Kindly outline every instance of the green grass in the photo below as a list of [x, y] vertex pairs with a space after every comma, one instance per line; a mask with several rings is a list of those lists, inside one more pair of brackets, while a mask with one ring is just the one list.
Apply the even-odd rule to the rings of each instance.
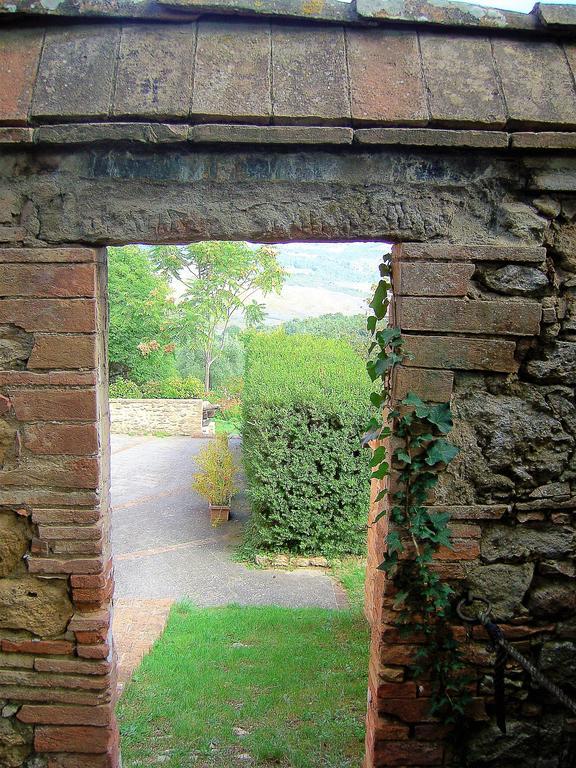
[[119, 703], [124, 768], [162, 764], [166, 768], [233, 768], [238, 765], [262, 768], [356, 768], [362, 763], [368, 652], [368, 628], [359, 608], [359, 566], [348, 563], [341, 566], [341, 578], [352, 588], [350, 609], [342, 611], [269, 607], [237, 607], [198, 609], [184, 602], [173, 606], [166, 630], [134, 675]]

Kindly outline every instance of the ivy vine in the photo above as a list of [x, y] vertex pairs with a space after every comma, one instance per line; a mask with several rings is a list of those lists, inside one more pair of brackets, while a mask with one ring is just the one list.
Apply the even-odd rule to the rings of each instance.
[[[440, 474], [459, 451], [445, 438], [453, 426], [449, 403], [429, 404], [410, 391], [401, 402], [392, 402], [391, 383], [394, 368], [413, 356], [406, 352], [400, 329], [385, 326], [391, 288], [389, 261], [380, 266], [381, 277], [370, 305], [373, 313], [368, 319], [368, 330], [372, 338], [367, 369], [372, 381], [381, 383], [380, 390], [372, 393], [371, 402], [382, 415], [371, 419], [364, 439], [365, 443], [377, 442], [371, 459], [372, 479], [383, 481], [394, 470], [393, 487], [381, 489], [374, 500], [380, 503], [388, 493], [391, 498], [385, 509], [376, 516], [374, 523], [387, 514], [394, 527], [387, 535], [385, 558], [378, 568], [387, 574], [396, 589], [394, 607], [397, 611], [401, 631], [418, 637], [420, 647], [416, 654], [413, 675], [425, 679], [430, 690], [431, 714], [441, 716], [445, 722], [453, 722], [463, 714], [470, 697], [468, 690], [469, 679], [464, 672], [464, 664], [451, 627], [453, 589], [440, 578], [432, 566], [435, 553], [442, 547], [450, 547], [449, 515], [430, 511], [427, 505], [430, 492], [438, 482]], [[393, 446], [391, 456], [383, 443], [384, 439]]]

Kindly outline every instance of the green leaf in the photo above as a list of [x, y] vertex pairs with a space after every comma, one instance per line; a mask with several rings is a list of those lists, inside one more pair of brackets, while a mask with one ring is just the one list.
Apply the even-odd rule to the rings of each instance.
[[368, 304], [373, 310], [375, 315], [378, 320], [382, 320], [385, 316], [387, 307], [387, 295], [389, 287], [389, 283], [385, 280], [381, 279], [377, 286], [372, 301]]
[[387, 551], [390, 555], [398, 552], [402, 552], [404, 548], [399, 536], [399, 535], [395, 530], [387, 534], [386, 541]]
[[407, 464], [412, 464], [412, 459], [404, 450], [400, 449], [396, 449], [394, 453], [394, 458], [398, 460]]
[[431, 408], [427, 416], [428, 421], [435, 425], [442, 433], [447, 434], [452, 428], [453, 425], [449, 403], [442, 403]]
[[367, 329], [369, 333], [374, 334], [375, 331], [377, 326], [377, 318], [374, 316], [370, 316], [367, 320]]
[[370, 401], [374, 407], [379, 407], [386, 401], [386, 396], [373, 391], [370, 396]]
[[383, 446], [378, 446], [374, 451], [371, 459], [370, 466], [375, 466], [385, 459], [386, 455], [386, 448]]
[[371, 477], [373, 479], [384, 479], [389, 473], [389, 464], [386, 462], [381, 462], [380, 466], [372, 472]]
[[439, 437], [428, 449], [425, 459], [426, 463], [431, 466], [440, 463], [449, 463], [459, 452], [459, 448]]

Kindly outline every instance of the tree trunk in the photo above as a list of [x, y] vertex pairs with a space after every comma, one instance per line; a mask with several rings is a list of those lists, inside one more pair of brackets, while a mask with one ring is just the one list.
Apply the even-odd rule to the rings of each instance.
[[213, 358], [209, 352], [204, 352], [204, 366], [205, 370], [204, 375], [204, 385], [206, 393], [210, 391], [210, 385], [211, 383], [210, 378], [210, 374], [211, 366], [213, 362]]

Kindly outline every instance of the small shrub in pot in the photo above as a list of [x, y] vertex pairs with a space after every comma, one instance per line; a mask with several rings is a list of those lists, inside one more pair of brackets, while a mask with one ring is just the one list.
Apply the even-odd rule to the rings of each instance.
[[209, 502], [211, 521], [214, 526], [229, 519], [231, 498], [238, 490], [235, 481], [238, 472], [238, 468], [231, 452], [226, 434], [220, 434], [200, 451], [196, 459], [199, 468], [194, 478], [192, 486], [195, 491]]

